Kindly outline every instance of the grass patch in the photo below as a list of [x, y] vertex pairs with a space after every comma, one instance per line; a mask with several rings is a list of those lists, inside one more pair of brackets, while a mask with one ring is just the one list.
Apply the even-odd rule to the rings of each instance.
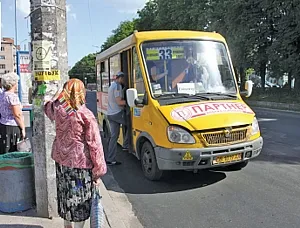
[[261, 101], [272, 102], [290, 104], [300, 104], [300, 91], [296, 90], [291, 90], [279, 88], [269, 88], [264, 91], [261, 89], [254, 89], [252, 95], [248, 98], [245, 100], [254, 101]]

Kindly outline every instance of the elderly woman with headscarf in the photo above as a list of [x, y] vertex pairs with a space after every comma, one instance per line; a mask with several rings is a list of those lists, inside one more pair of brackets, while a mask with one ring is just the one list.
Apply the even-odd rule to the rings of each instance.
[[22, 107], [18, 96], [16, 93], [17, 88], [19, 79], [18, 75], [14, 73], [9, 73], [1, 76], [1, 84], [3, 89], [0, 93], [0, 154], [4, 154], [9, 152], [13, 152], [17, 151], [17, 142], [26, 137], [24, 119], [22, 112]]
[[86, 93], [83, 82], [74, 78], [66, 82], [61, 93], [58, 92], [50, 101], [45, 104], [45, 112], [50, 120], [55, 121], [56, 129], [56, 136], [53, 144], [52, 153], [52, 157], [56, 163], [57, 196], [58, 204], [58, 213], [65, 221], [65, 228], [72, 227], [72, 222], [75, 222], [75, 228], [82, 228], [90, 215], [92, 196], [92, 184], [99, 184], [99, 178], [105, 174], [107, 169], [104, 157], [103, 148], [100, 136], [100, 133], [97, 122], [92, 112], [86, 107], [85, 102]]

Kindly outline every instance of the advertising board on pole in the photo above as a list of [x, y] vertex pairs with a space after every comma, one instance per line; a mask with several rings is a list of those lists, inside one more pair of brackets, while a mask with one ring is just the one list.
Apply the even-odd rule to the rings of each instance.
[[18, 51], [17, 54], [18, 70], [17, 70], [20, 77], [20, 91], [19, 91], [22, 104], [29, 104], [30, 102], [30, 97], [32, 86], [32, 77], [30, 65], [30, 55], [28, 51]]
[[52, 42], [51, 42], [43, 40], [41, 41], [34, 41], [32, 42], [33, 48], [32, 47], [33, 66], [33, 70], [36, 71], [50, 71], [51, 69], [52, 48]]

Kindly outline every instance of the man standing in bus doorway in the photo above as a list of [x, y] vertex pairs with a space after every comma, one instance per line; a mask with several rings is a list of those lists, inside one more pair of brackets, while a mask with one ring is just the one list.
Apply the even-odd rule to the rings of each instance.
[[[126, 102], [124, 99], [122, 92], [122, 87], [125, 81], [125, 76], [123, 72], [119, 72], [116, 76], [116, 78], [109, 88], [108, 93], [108, 109], [107, 114], [109, 122], [111, 136], [109, 142], [108, 149], [106, 152], [106, 159], [107, 165], [119, 165], [122, 163], [117, 161], [116, 162], [117, 147], [117, 143], [120, 131], [120, 125], [126, 126], [126, 116], [125, 112]], [[124, 140], [123, 149], [128, 149], [128, 132], [127, 130]]]

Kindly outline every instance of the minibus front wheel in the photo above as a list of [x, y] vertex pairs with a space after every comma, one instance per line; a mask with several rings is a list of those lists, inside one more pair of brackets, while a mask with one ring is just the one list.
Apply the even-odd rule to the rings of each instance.
[[141, 151], [141, 159], [142, 169], [144, 174], [146, 178], [152, 181], [159, 180], [161, 179], [163, 175], [163, 171], [158, 168], [157, 162], [153, 146], [151, 144], [149, 141], [145, 141], [143, 144]]

